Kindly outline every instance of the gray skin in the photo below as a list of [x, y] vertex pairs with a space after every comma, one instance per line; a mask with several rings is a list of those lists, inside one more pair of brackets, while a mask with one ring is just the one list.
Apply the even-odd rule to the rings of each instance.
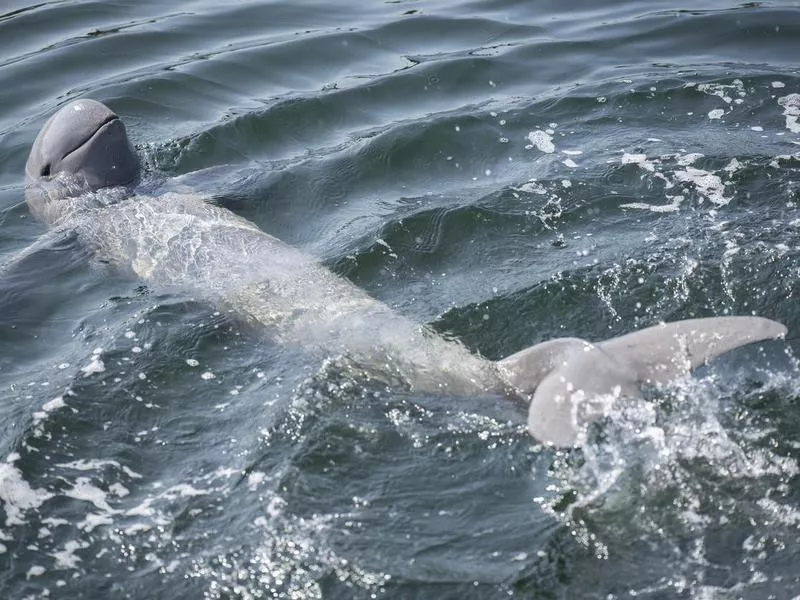
[[68, 103], [47, 121], [34, 142], [26, 167], [26, 198], [32, 213], [52, 229], [70, 233], [102, 260], [153, 285], [179, 286], [257, 326], [282, 344], [299, 346], [325, 356], [342, 356], [350, 366], [394, 387], [415, 392], [452, 395], [498, 394], [528, 402], [528, 430], [542, 443], [561, 446], [581, 444], [585, 424], [604, 415], [617, 395], [640, 396], [642, 384], [660, 384], [688, 374], [692, 369], [725, 352], [748, 343], [785, 336], [785, 326], [761, 317], [728, 317], [699, 319], [663, 324], [595, 344], [571, 337], [541, 343], [496, 362], [472, 354], [460, 342], [446, 339], [396, 313], [324, 267], [312, 257], [259, 230], [254, 224], [193, 194], [169, 193], [156, 198], [132, 193], [139, 176], [139, 166], [122, 122], [107, 106], [89, 99]]

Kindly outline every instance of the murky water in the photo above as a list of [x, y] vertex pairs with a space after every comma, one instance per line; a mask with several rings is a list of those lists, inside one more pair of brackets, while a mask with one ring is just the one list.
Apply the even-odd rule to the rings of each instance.
[[679, 10], [667, 2], [400, 1], [380, 3], [246, 2], [51, 2], [31, 6], [11, 0], [0, 9], [0, 259], [6, 265], [45, 233], [24, 206], [24, 162], [38, 128], [63, 102], [86, 95], [106, 102], [124, 118], [146, 170], [143, 184], [152, 194], [186, 185], [251, 220], [267, 232], [303, 249], [402, 313], [456, 337], [491, 359], [565, 334], [599, 340], [665, 319], [757, 313], [786, 323], [790, 339], [738, 350], [642, 402], [622, 403], [581, 452], [542, 449], [527, 435], [522, 409], [495, 397], [449, 398], [407, 395], [343, 375], [336, 365], [275, 344], [181, 290], [149, 288], [101, 266], [69, 242], [42, 247], [0, 277], [0, 595], [4, 598], [392, 598], [790, 598], [800, 595], [798, 528], [800, 524], [800, 375], [795, 355], [800, 317], [800, 86], [798, 3], [700, 2]]

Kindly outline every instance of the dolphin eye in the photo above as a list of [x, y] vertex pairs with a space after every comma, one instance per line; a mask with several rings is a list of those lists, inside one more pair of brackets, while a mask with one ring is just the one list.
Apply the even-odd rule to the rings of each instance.
[[40, 176], [44, 177], [50, 175], [50, 166], [51, 165], [47, 164], [41, 168], [40, 172]]

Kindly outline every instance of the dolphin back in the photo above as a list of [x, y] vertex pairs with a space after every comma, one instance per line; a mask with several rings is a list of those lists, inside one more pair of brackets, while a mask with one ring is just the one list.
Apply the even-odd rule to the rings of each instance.
[[522, 395], [530, 399], [528, 427], [532, 435], [544, 444], [563, 446], [575, 446], [585, 425], [605, 415], [618, 396], [641, 397], [641, 384], [663, 384], [682, 376], [720, 355], [747, 344], [786, 336], [786, 327], [775, 321], [759, 317], [714, 317], [664, 323], [595, 344], [574, 338], [552, 340], [521, 351], [498, 362], [498, 366], [508, 382]]

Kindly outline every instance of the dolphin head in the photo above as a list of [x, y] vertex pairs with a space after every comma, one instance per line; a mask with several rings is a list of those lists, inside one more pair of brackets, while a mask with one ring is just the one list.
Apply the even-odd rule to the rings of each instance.
[[[26, 166], [26, 178], [29, 188], [38, 183], [44, 183], [62, 174], [79, 183], [82, 191], [94, 191], [104, 188], [132, 185], [139, 177], [139, 163], [128, 139], [125, 126], [116, 114], [102, 103], [88, 99], [81, 99], [65, 105], [48, 120], [40, 131], [32, 147]], [[28, 198], [29, 205], [35, 214], [41, 214], [46, 208], [37, 204], [52, 199], [53, 194], [29, 193]]]

